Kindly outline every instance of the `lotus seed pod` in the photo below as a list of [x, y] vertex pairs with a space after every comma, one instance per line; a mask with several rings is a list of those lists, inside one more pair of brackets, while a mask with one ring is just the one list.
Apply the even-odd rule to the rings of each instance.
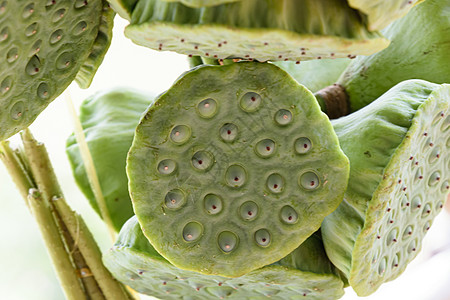
[[400, 82], [411, 79], [420, 79], [440, 84], [450, 82], [450, 63], [449, 59], [450, 45], [450, 5], [450, 0], [428, 0], [416, 6], [404, 17], [394, 22], [382, 32], [391, 42], [389, 47], [378, 53], [365, 57], [359, 57], [354, 59], [338, 81], [339, 86], [334, 87], [340, 89], [344, 88], [350, 104], [351, 111], [355, 111], [369, 104]]
[[[191, 271], [182, 270], [172, 265], [160, 255], [151, 245], [143, 234], [137, 219], [133, 217], [124, 225], [114, 246], [103, 257], [104, 264], [118, 280], [139, 292], [145, 294], [163, 299], [251, 299], [260, 299], [268, 297], [279, 299], [340, 299], [344, 293], [342, 281], [327, 269], [328, 259], [324, 256], [325, 263], [319, 262], [320, 268], [305, 271], [296, 268], [298, 263], [291, 265], [287, 262], [282, 265], [270, 265], [254, 271], [237, 278], [230, 278], [213, 275], [205, 275]], [[317, 262], [323, 257], [316, 254], [316, 242], [309, 243], [309, 238], [305, 243], [309, 248], [303, 249], [301, 245], [296, 251], [303, 253], [308, 253], [310, 258]], [[321, 256], [322, 252], [318, 244]]]
[[[128, 181], [126, 175], [125, 166], [127, 153], [132, 143], [135, 128], [141, 115], [150, 103], [153, 98], [131, 89], [120, 88], [98, 93], [85, 100], [80, 107], [80, 119], [86, 139], [95, 167], [107, 208], [115, 230], [118, 232], [123, 224], [134, 214], [128, 191]], [[82, 157], [75, 137], [73, 134], [67, 139], [66, 150], [76, 182], [81, 190], [97, 213], [101, 215], [96, 199], [90, 185]]]
[[227, 3], [239, 1], [243, 1], [241, 0], [164, 0], [162, 1], [171, 2], [179, 2], [187, 6], [197, 8], [210, 6], [214, 6]]
[[328, 0], [324, 1], [304, 0], [253, 0], [239, 1], [226, 4], [199, 8], [191, 8], [179, 3], [172, 3], [159, 0], [138, 1], [132, 13], [131, 24], [125, 29], [125, 35], [137, 44], [161, 51], [173, 51], [187, 55], [221, 59], [234, 58], [263, 61], [271, 60], [286, 61], [297, 61], [320, 58], [354, 57], [356, 55], [368, 55], [386, 48], [389, 42], [377, 32], [371, 32], [366, 29], [358, 12], [350, 8], [344, 0]]
[[[0, 101], [0, 140], [4, 140], [30, 125], [41, 111], [63, 91], [74, 80], [76, 75], [87, 59], [93, 59], [97, 57], [95, 67], [99, 64], [99, 56], [103, 55], [106, 46], [98, 36], [100, 24], [107, 18], [108, 13], [101, 0], [83, 1], [18, 1], [6, 0], [0, 2], [0, 58], [1, 56], [0, 91], [2, 97]], [[91, 53], [95, 41], [96, 54]], [[96, 72], [92, 66], [90, 73]], [[105, 36], [103, 30], [100, 35]]]
[[149, 240], [158, 252], [179, 268], [230, 277], [236, 277], [276, 261], [290, 253], [319, 228], [323, 218], [334, 210], [341, 201], [347, 183], [348, 161], [341, 151], [328, 119], [321, 111], [312, 93], [275, 65], [266, 63], [243, 62], [229, 65], [199, 67], [185, 74], [151, 106], [137, 128], [127, 163], [129, 186], [135, 212]]
[[450, 135], [450, 84], [438, 85], [419, 80], [413, 80], [400, 83], [377, 100], [366, 107], [350, 115], [333, 121], [333, 125], [339, 138], [341, 147], [349, 158], [351, 166], [349, 184], [343, 201], [336, 211], [326, 217], [321, 228], [326, 251], [334, 265], [346, 274], [353, 289], [361, 296], [366, 296], [372, 293], [383, 283], [394, 279], [404, 271], [407, 265], [420, 251], [422, 240], [432, 223], [434, 218], [442, 209], [450, 188], [449, 157]]
[[349, 5], [354, 8], [359, 10], [366, 15], [369, 29], [373, 31], [383, 29], [393, 21], [406, 15], [412, 7], [424, 1], [424, 0], [354, 0], [348, 0]]

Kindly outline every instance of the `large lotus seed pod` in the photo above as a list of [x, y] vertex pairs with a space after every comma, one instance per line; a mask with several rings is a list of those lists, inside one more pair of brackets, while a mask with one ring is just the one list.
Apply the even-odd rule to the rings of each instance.
[[[110, 14], [107, 8], [103, 9], [103, 2], [99, 0], [86, 1], [82, 0], [72, 1], [67, 0], [61, 1], [46, 0], [22, 1], [5, 0], [0, 2], [0, 91], [1, 95], [0, 106], [0, 141], [7, 138], [30, 125], [41, 111], [62, 92], [74, 80], [77, 73], [87, 60], [93, 60], [89, 72], [94, 73], [108, 45], [104, 39], [105, 34], [103, 26], [99, 33], [100, 24], [107, 19]], [[84, 74], [79, 79], [88, 84], [90, 75]]]
[[241, 0], [164, 0], [162, 1], [171, 2], [179, 2], [187, 6], [198, 8], [203, 7], [211, 6], [215, 6], [221, 4], [239, 1], [243, 1]]
[[408, 13], [413, 6], [419, 4], [425, 0], [348, 0], [349, 5], [354, 8], [359, 10], [367, 16], [369, 29], [374, 31], [376, 30], [380, 30], [384, 28], [395, 20], [402, 17]]
[[351, 60], [347, 58], [342, 58], [338, 59], [326, 59], [305, 61], [298, 64], [295, 62], [274, 62], [274, 64], [278, 66], [290, 74], [297, 81], [314, 93], [321, 89], [333, 84], [337, 81], [346, 68], [350, 64]]
[[339, 138], [340, 145], [350, 160], [351, 167], [349, 183], [344, 200], [337, 210], [325, 219], [322, 226], [322, 233], [326, 250], [330, 260], [348, 276], [350, 284], [360, 296], [366, 296], [373, 292], [384, 282], [393, 280], [403, 272], [408, 264], [417, 254], [421, 248], [422, 240], [432, 223], [434, 218], [442, 209], [450, 188], [450, 85], [438, 85], [419, 80], [410, 80], [397, 85], [373, 103], [357, 112], [334, 121], [333, 125]]
[[314, 250], [315, 243], [308, 243], [309, 239], [304, 243], [309, 245], [307, 250], [300, 246], [297, 251], [304, 253], [309, 252], [308, 257], [316, 261], [324, 259], [314, 270], [300, 270], [293, 266], [272, 265], [264, 267], [237, 278], [229, 278], [213, 275], [204, 275], [196, 272], [182, 270], [172, 265], [160, 255], [151, 245], [143, 234], [137, 219], [133, 217], [123, 227], [115, 244], [104, 256], [103, 260], [105, 265], [118, 280], [141, 293], [164, 299], [264, 299], [268, 297], [272, 299], [339, 299], [344, 293], [342, 281], [324, 268], [329, 262], [326, 256], [322, 257], [320, 249], [318, 253]]
[[362, 21], [358, 12], [350, 8], [345, 0], [247, 0], [209, 7], [192, 8], [179, 3], [166, 2], [159, 0], [138, 1], [132, 13], [131, 24], [125, 29], [125, 35], [137, 44], [157, 50], [168, 51], [175, 51], [182, 54], [223, 59], [234, 58], [254, 59], [259, 61], [276, 60], [289, 60], [298, 61], [318, 58], [343, 57], [352, 57], [356, 55], [368, 55], [384, 49], [390, 43], [378, 33], [368, 31]]
[[[352, 111], [356, 111], [372, 102], [400, 82], [411, 79], [420, 79], [436, 83], [450, 83], [450, 9], [450, 0], [428, 0], [416, 6], [404, 17], [396, 21], [381, 32], [392, 42], [389, 47], [380, 52], [367, 57], [359, 57], [353, 61], [338, 81], [337, 89], [345, 88]], [[339, 90], [336, 94], [342, 94]]]
[[137, 217], [151, 243], [165, 258], [178, 267], [207, 274], [235, 277], [276, 261], [287, 255], [319, 228], [323, 218], [334, 210], [341, 201], [347, 183], [348, 161], [341, 151], [329, 120], [321, 111], [312, 93], [275, 65], [266, 63], [241, 62], [222, 66], [203, 66], [185, 74], [151, 106], [139, 124], [128, 156], [127, 169], [131, 196]]
[[[135, 130], [141, 115], [154, 98], [128, 88], [118, 88], [108, 91], [98, 93], [85, 100], [80, 107], [80, 119], [86, 139], [95, 167], [109, 215], [117, 233], [122, 226], [130, 217], [134, 215], [128, 191], [128, 181], [125, 169], [127, 152], [131, 146]], [[101, 215], [98, 204], [90, 185], [83, 160], [75, 137], [73, 133], [67, 140], [66, 149], [75, 179], [79, 187], [97, 213]]]

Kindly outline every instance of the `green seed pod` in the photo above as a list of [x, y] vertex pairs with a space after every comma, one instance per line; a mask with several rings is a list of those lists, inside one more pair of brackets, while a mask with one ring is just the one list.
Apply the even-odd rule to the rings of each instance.
[[349, 102], [351, 111], [355, 111], [369, 104], [400, 82], [411, 79], [420, 79], [440, 84], [450, 82], [450, 10], [450, 0], [428, 0], [416, 6], [404, 17], [394, 22], [382, 32], [391, 42], [389, 47], [378, 53], [365, 57], [359, 57], [352, 61], [338, 81], [338, 85], [329, 87], [329, 91], [321, 97], [328, 98], [331, 94], [331, 102], [336, 101], [335, 95], [348, 94], [344, 102]]
[[[86, 139], [95, 167], [107, 208], [115, 230], [118, 232], [123, 224], [134, 214], [128, 191], [128, 181], [126, 175], [125, 166], [127, 153], [132, 143], [135, 129], [139, 121], [140, 116], [151, 102], [153, 98], [131, 89], [120, 88], [95, 94], [83, 102], [80, 108], [80, 119]], [[82, 157], [75, 137], [73, 134], [67, 139], [66, 150], [76, 182], [96, 212], [101, 216], [96, 199], [90, 185]]]
[[214, 6], [226, 3], [234, 2], [239, 1], [243, 1], [241, 0], [164, 0], [162, 1], [171, 2], [179, 2], [187, 6], [197, 8], [210, 6]]
[[105, 265], [118, 280], [141, 293], [164, 299], [213, 299], [217, 298], [238, 299], [259, 299], [269, 297], [277, 299], [296, 299], [296, 297], [310, 299], [340, 299], [344, 293], [342, 280], [328, 271], [330, 262], [323, 254], [322, 247], [316, 240], [309, 242], [310, 238], [294, 252], [299, 252], [298, 257], [306, 256], [319, 264], [315, 267], [312, 263], [303, 271], [301, 264], [294, 260], [292, 265], [286, 261], [281, 265], [270, 265], [254, 271], [237, 278], [229, 278], [213, 275], [204, 275], [196, 272], [181, 270], [172, 265], [160, 255], [151, 245], [143, 234], [137, 219], [133, 217], [123, 227], [115, 244], [104, 256], [103, 260]]
[[355, 0], [348, 0], [349, 5], [354, 8], [359, 10], [367, 16], [369, 29], [373, 31], [380, 30], [384, 28], [396, 19], [400, 18], [407, 14], [412, 7], [424, 1], [425, 0]]
[[422, 240], [432, 223], [434, 218], [442, 208], [450, 189], [450, 156], [448, 155], [450, 146], [450, 85], [438, 85], [419, 80], [412, 80], [401, 83], [390, 90], [377, 100], [361, 110], [332, 122], [343, 150], [350, 159], [351, 166], [349, 184], [343, 201], [336, 211], [324, 219], [321, 229], [326, 250], [330, 259], [349, 279], [350, 284], [359, 296], [366, 296], [372, 293], [383, 283], [394, 279], [404, 271], [407, 265], [417, 254], [421, 247]]
[[109, 39], [104, 38], [110, 34], [110, 25], [113, 17], [111, 11], [101, 0], [85, 1], [21, 1], [5, 0], [0, 2], [0, 56], [2, 60], [0, 66], [0, 91], [1, 95], [0, 106], [0, 140], [4, 140], [30, 125], [42, 110], [61, 93], [75, 78], [81, 68], [84, 73], [78, 78], [84, 88], [88, 85], [105, 52], [109, 45]]
[[288, 60], [297, 61], [320, 58], [351, 57], [358, 55], [368, 55], [386, 48], [389, 42], [378, 33], [368, 31], [362, 21], [358, 12], [348, 6], [345, 0], [327, 0], [323, 1], [307, 0], [248, 0], [201, 8], [192, 8], [179, 3], [172, 3], [159, 0], [138, 1], [132, 13], [131, 24], [125, 29], [125, 35], [137, 44], [161, 51], [175, 51], [181, 54], [221, 59], [234, 58], [263, 61], [272, 60], [284, 61]]
[[167, 259], [179, 268], [223, 276], [236, 277], [280, 259], [295, 249], [309, 236], [319, 228], [323, 218], [334, 210], [340, 202], [347, 183], [348, 161], [341, 151], [328, 118], [321, 112], [313, 95], [274, 64], [243, 62], [220, 66], [202, 66], [185, 74], [151, 106], [137, 128], [134, 140], [128, 156], [127, 169], [130, 191], [136, 215], [152, 245]]

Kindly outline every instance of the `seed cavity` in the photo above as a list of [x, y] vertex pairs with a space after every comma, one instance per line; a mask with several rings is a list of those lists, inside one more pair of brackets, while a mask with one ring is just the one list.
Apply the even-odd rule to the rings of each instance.
[[436, 186], [439, 182], [441, 178], [441, 177], [440, 173], [436, 171], [437, 172], [432, 173], [430, 177], [429, 176], [428, 184], [431, 188], [431, 186]]
[[275, 114], [275, 118], [274, 116], [275, 122], [279, 125], [284, 126], [289, 124], [292, 122], [293, 116], [292, 118], [292, 114], [289, 110], [283, 109], [279, 109]]
[[218, 110], [218, 106], [217, 102], [213, 99], [211, 97], [200, 102], [197, 106], [197, 112], [201, 117], [206, 118], [211, 118], [216, 114]]
[[431, 227], [431, 223], [429, 220], [428, 223], [427, 221], [423, 227], [423, 232], [426, 233]]
[[10, 91], [12, 86], [12, 76], [8, 76], [1, 82], [0, 87], [0, 91], [2, 95], [3, 95]]
[[267, 158], [272, 156], [275, 152], [275, 143], [273, 140], [269, 139], [264, 139], [260, 141], [259, 141], [254, 148], [256, 154], [261, 157], [263, 158]]
[[37, 74], [38, 73], [39, 73], [41, 67], [41, 63], [39, 59], [36, 55], [35, 55], [31, 57], [27, 64], [26, 68], [26, 72], [27, 74], [32, 76]]
[[14, 47], [10, 49], [7, 54], [6, 57], [8, 63], [12, 63], [17, 60], [17, 59], [19, 56], [19, 51], [17, 47]]
[[400, 258], [400, 253], [397, 253], [394, 257], [392, 263], [392, 267], [395, 268], [399, 266]]
[[428, 164], [432, 164], [436, 162], [440, 157], [440, 147], [438, 146], [436, 147], [432, 150], [432, 151], [429, 156], [428, 162], [430, 163]]
[[318, 176], [313, 172], [311, 170], [300, 175], [299, 182], [300, 186], [307, 190], [314, 190], [318, 188], [320, 184], [320, 181]]
[[284, 189], [285, 182], [283, 177], [279, 174], [278, 173], [274, 173], [269, 176], [266, 182], [266, 185], [272, 193], [281, 193]]
[[422, 218], [426, 218], [427, 217], [431, 214], [432, 210], [432, 208], [430, 204], [426, 204], [423, 209], [422, 212]]
[[215, 215], [221, 212], [223, 207], [223, 203], [221, 198], [218, 196], [214, 194], [209, 194], [204, 197], [204, 207], [207, 213], [213, 215]]
[[242, 96], [240, 102], [240, 108], [246, 112], [253, 112], [257, 111], [260, 107], [262, 103], [262, 99], [260, 95], [254, 92], [248, 92]]
[[228, 231], [224, 231], [219, 234], [218, 239], [218, 243], [219, 247], [223, 252], [228, 253], [229, 253], [235, 249], [238, 245], [239, 240], [236, 234], [232, 232]]
[[298, 219], [298, 215], [294, 208], [288, 205], [287, 205], [283, 207], [280, 212], [280, 217], [281, 221], [287, 224], [293, 224], [297, 223]]
[[61, 20], [64, 17], [66, 10], [65, 8], [62, 8], [58, 10], [53, 14], [52, 19], [53, 22], [57, 22]]
[[407, 252], [410, 254], [416, 251], [417, 249], [417, 244], [415, 239], [414, 241], [413, 241], [408, 245]]
[[397, 242], [398, 240], [398, 230], [396, 229], [392, 229], [387, 236], [386, 241], [386, 245], [389, 246], [392, 244]]
[[305, 137], [301, 137], [296, 140], [294, 146], [296, 153], [301, 154], [305, 154], [309, 152], [311, 150], [312, 146], [311, 140]]
[[28, 26], [25, 30], [25, 35], [28, 37], [32, 36], [37, 33], [38, 28], [38, 24], [35, 22]]
[[[441, 126], [441, 130], [442, 132], [446, 132], [450, 127], [450, 115], [448, 115], [443, 122]], [[447, 142], [447, 147], [450, 147], [449, 144], [448, 139]]]
[[446, 193], [450, 190], [450, 185], [448, 181], [445, 181], [441, 186], [441, 192], [445, 194]]
[[25, 20], [26, 19], [31, 16], [34, 12], [34, 3], [31, 3], [29, 4], [23, 9], [22, 16]]
[[185, 225], [183, 229], [183, 239], [187, 242], [193, 242], [199, 239], [201, 236], [203, 232], [203, 226], [198, 222], [194, 221]]
[[244, 185], [247, 179], [247, 175], [245, 170], [242, 166], [238, 165], [232, 165], [227, 169], [226, 174], [226, 181], [227, 185], [231, 187], [236, 188], [240, 187]]
[[403, 233], [403, 239], [407, 239], [412, 236], [413, 232], [413, 227], [411, 226], [407, 226]]
[[57, 43], [61, 40], [63, 35], [63, 31], [60, 29], [58, 29], [51, 34], [49, 42], [53, 45]]
[[13, 120], [18, 120], [22, 118], [25, 110], [25, 106], [23, 102], [22, 101], [18, 101], [18, 102], [14, 104], [12, 108], [11, 107], [10, 115]]
[[422, 203], [422, 201], [420, 196], [418, 195], [414, 197], [412, 201], [412, 205], [411, 209], [414, 211], [417, 211], [420, 207], [421, 209]]
[[170, 139], [173, 143], [177, 144], [181, 144], [180, 145], [185, 143], [190, 139], [191, 135], [191, 128], [185, 125], [176, 125], [172, 130], [170, 134]]
[[270, 245], [271, 239], [270, 233], [265, 229], [259, 229], [259, 230], [255, 232], [255, 236], [254, 237], [257, 244], [262, 247], [267, 247]]
[[64, 52], [59, 55], [56, 61], [56, 67], [58, 70], [62, 70], [67, 69], [73, 64], [72, 60], [73, 58], [72, 53], [68, 52]]
[[163, 175], [169, 175], [173, 173], [176, 170], [177, 166], [176, 162], [170, 159], [166, 159], [161, 161], [160, 162], [158, 165], [158, 172]]
[[197, 151], [193, 156], [191, 161], [194, 168], [198, 170], [205, 171], [209, 170], [213, 165], [214, 163], [214, 157], [210, 152], [204, 151]]
[[9, 35], [10, 37], [9, 28], [7, 27], [5, 27], [1, 30], [0, 35], [0, 42], [2, 42], [8, 39]]
[[220, 132], [219, 132], [222, 139], [223, 140], [226, 142], [233, 142], [237, 137], [238, 133], [238, 129], [236, 125], [231, 123], [226, 123], [220, 128]]
[[251, 201], [246, 201], [248, 202], [244, 202], [240, 207], [239, 210], [241, 218], [247, 221], [251, 221], [255, 219], [258, 215], [258, 208], [257, 204]]
[[183, 191], [179, 189], [173, 189], [166, 194], [165, 199], [165, 206], [170, 209], [178, 209], [182, 207], [185, 203], [186, 201], [186, 197]]
[[50, 95], [49, 91], [49, 87], [46, 82], [41, 82], [43, 83], [40, 83], [37, 90], [37, 94], [39, 98], [44, 99], [48, 99]]
[[84, 7], [88, 5], [88, 1], [86, 0], [76, 0], [74, 6], [77, 9]]
[[378, 268], [378, 273], [381, 277], [382, 276], [385, 274], [387, 264], [387, 260], [386, 257], [383, 257], [380, 262]]

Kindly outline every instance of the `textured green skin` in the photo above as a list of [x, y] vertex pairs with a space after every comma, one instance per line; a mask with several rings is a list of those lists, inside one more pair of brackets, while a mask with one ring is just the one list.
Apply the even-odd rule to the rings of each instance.
[[348, 0], [350, 6], [361, 11], [367, 16], [368, 22], [368, 26], [370, 30], [380, 30], [384, 28], [388, 25], [393, 21], [406, 15], [413, 6], [419, 4], [425, 0], [412, 0], [414, 1], [406, 0]]
[[299, 64], [292, 62], [275, 62], [273, 63], [287, 72], [298, 82], [306, 87], [314, 93], [325, 87], [336, 83], [342, 73], [345, 71], [346, 67], [350, 64], [351, 60], [347, 58], [343, 58], [339, 59], [330, 59], [306, 61]]
[[131, 20], [131, 14], [136, 4], [139, 0], [108, 0], [108, 1], [115, 12], [120, 15], [123, 19]]
[[298, 61], [318, 58], [349, 57], [356, 55], [368, 55], [386, 48], [389, 42], [377, 32], [369, 32], [365, 27], [358, 12], [350, 8], [345, 0], [327, 0], [323, 1], [307, 0], [249, 0], [214, 6], [195, 9], [176, 3], [164, 2], [160, 0], [138, 1], [132, 13], [131, 24], [125, 29], [125, 35], [140, 45], [163, 51], [175, 51], [182, 54], [222, 59], [233, 58], [255, 59], [259, 61], [276, 60], [280, 61], [289, 60]]
[[[243, 62], [222, 66], [204, 66], [187, 73], [176, 82], [173, 87], [159, 98], [139, 124], [128, 158], [127, 167], [129, 186], [135, 212], [147, 236], [154, 247], [173, 264], [181, 268], [205, 273], [233, 277], [242, 275], [252, 270], [277, 261], [292, 251], [317, 229], [325, 216], [332, 212], [340, 202], [347, 183], [348, 162], [339, 147], [328, 119], [320, 110], [313, 95], [286, 73], [272, 64]], [[240, 188], [229, 187], [224, 179], [228, 167], [235, 164], [245, 166], [248, 181]], [[264, 98], [260, 111], [253, 113], [244, 113], [236, 102], [247, 92], [257, 92]], [[190, 125], [194, 139], [183, 145], [175, 146], [167, 137], [174, 125]], [[195, 170], [191, 164], [191, 157], [197, 150], [206, 150], [214, 156], [214, 163], [208, 173]], [[221, 230], [234, 231], [239, 237], [239, 245], [233, 252], [225, 253], [217, 246], [217, 237]], [[175, 188], [181, 188], [189, 201], [181, 210], [171, 210], [164, 204], [166, 192]], [[219, 102], [219, 113], [211, 119], [200, 118], [195, 110], [198, 102], [211, 97]], [[203, 234], [198, 241], [187, 243], [182, 237], [183, 226], [194, 219], [204, 226]], [[203, 197], [210, 193], [221, 195], [223, 202], [223, 211], [216, 215], [208, 215], [204, 209]], [[314, 171], [320, 176], [320, 188], [308, 191], [299, 186], [298, 177], [306, 171]], [[261, 158], [255, 154], [254, 145], [266, 137], [276, 142], [274, 157]], [[251, 200], [259, 206], [259, 216], [251, 222], [242, 220], [239, 214], [240, 204]], [[218, 133], [223, 124], [232, 122], [239, 127], [238, 139], [232, 143], [222, 142]], [[265, 184], [268, 176], [275, 172], [281, 174], [285, 181], [285, 190], [278, 194], [271, 193]], [[293, 124], [281, 128], [274, 124], [273, 114], [281, 108], [289, 108], [293, 116]], [[299, 215], [297, 224], [283, 224], [279, 218], [280, 208], [287, 204], [291, 205]], [[294, 153], [293, 144], [296, 139], [304, 136], [310, 138], [313, 145], [311, 152], [303, 156]], [[272, 234], [270, 246], [264, 248], [256, 245], [253, 235], [259, 228], [267, 228]], [[157, 168], [159, 162], [166, 159], [175, 160], [178, 166], [172, 176], [160, 175]]]
[[[318, 300], [339, 299], [344, 293], [342, 281], [326, 270], [329, 265], [328, 258], [321, 256], [323, 251], [316, 251], [317, 242], [308, 243], [309, 239], [296, 250], [314, 261], [324, 260], [313, 270], [303, 270], [299, 264], [288, 266], [272, 265], [261, 268], [238, 278], [229, 278], [211, 275], [203, 275], [195, 272], [182, 270], [175, 267], [158, 254], [145, 237], [142, 232], [136, 218], [132, 218], [123, 227], [115, 244], [104, 256], [103, 260], [105, 265], [118, 280], [141, 293], [165, 299], [264, 299], [268, 297], [272, 299], [314, 299]], [[322, 269], [322, 264], [327, 267]]]
[[197, 8], [209, 6], [213, 6], [227, 3], [239, 1], [243, 1], [241, 0], [164, 0], [162, 1], [171, 2], [179, 2], [187, 6]]
[[[332, 122], [338, 136], [342, 148], [350, 160], [351, 166], [349, 185], [343, 201], [336, 211], [326, 217], [322, 225], [322, 231], [325, 247], [330, 260], [347, 275], [352, 286], [359, 296], [366, 296], [372, 293], [384, 282], [393, 280], [403, 272], [408, 264], [418, 253], [424, 236], [442, 207], [449, 191], [450, 150], [450, 85], [438, 85], [418, 80], [411, 80], [399, 84], [373, 103], [357, 112]], [[440, 172], [440, 179], [436, 180], [431, 177], [436, 172]], [[421, 197], [420, 205], [417, 205], [416, 197]], [[410, 235], [408, 225], [412, 228]], [[397, 254], [399, 259], [395, 261]]]
[[112, 38], [112, 34], [113, 24], [115, 14], [106, 0], [103, 0], [103, 7], [100, 24], [98, 29], [97, 36], [91, 49], [91, 52], [87, 58], [84, 62], [77, 74], [75, 80], [81, 88], [88, 88], [92, 82], [96, 72], [101, 64], [108, 50], [111, 43]]
[[[2, 94], [0, 102], [0, 140], [4, 140], [30, 125], [41, 111], [65, 89], [72, 81], [89, 54], [97, 34], [100, 21], [102, 6], [102, 0], [90, 1], [88, 5], [75, 9], [74, 5], [82, 5], [83, 1], [60, 1], [46, 8], [47, 0], [40, 0], [35, 2], [13, 1], [2, 1], [7, 4], [0, 9], [0, 58], [0, 93]], [[59, 34], [57, 30], [62, 30], [61, 38], [52, 45], [49, 41], [56, 39]], [[86, 29], [82, 30], [81, 20], [86, 23]], [[30, 61], [40, 62], [36, 65], [27, 65]], [[61, 14], [61, 9], [65, 9], [65, 13]], [[46, 85], [39, 88], [40, 84]]]
[[[122, 226], [130, 217], [134, 215], [128, 191], [128, 181], [125, 170], [126, 155], [132, 143], [135, 128], [141, 115], [154, 98], [128, 88], [115, 89], [96, 94], [85, 100], [80, 107], [80, 119], [89, 149], [92, 156], [108, 211], [115, 229], [118, 232]], [[91, 189], [79, 148], [73, 133], [68, 139], [66, 145], [66, 150], [76, 182], [81, 190], [97, 213], [101, 216], [96, 199]]]
[[354, 59], [337, 83], [345, 87], [348, 96], [352, 111], [356, 111], [372, 102], [400, 82], [411, 79], [420, 79], [436, 83], [450, 83], [450, 77], [450, 19], [450, 0], [428, 0], [416, 6], [406, 16], [398, 20], [381, 32], [391, 41], [391, 45], [383, 51], [367, 57], [359, 57]]

